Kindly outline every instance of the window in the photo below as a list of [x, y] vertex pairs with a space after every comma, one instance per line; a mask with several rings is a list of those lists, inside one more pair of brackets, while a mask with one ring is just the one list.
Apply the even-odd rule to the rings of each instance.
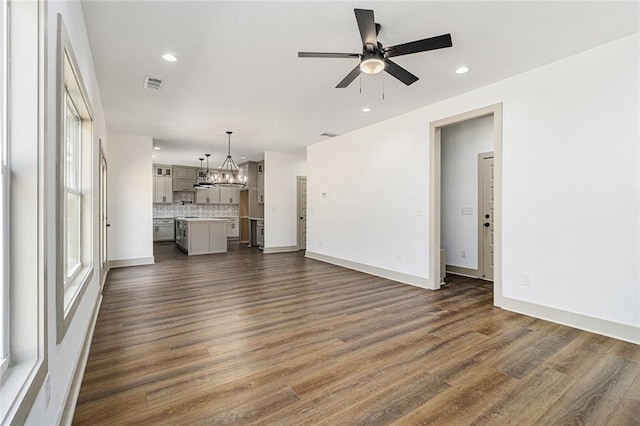
[[64, 262], [65, 278], [65, 286], [72, 282], [81, 267], [81, 200], [82, 196], [80, 183], [81, 161], [81, 119], [67, 91], [65, 90], [64, 112], [65, 116], [64, 123], [64, 134], [63, 138], [65, 146], [64, 178], [65, 222], [65, 239], [64, 243], [66, 247]]
[[7, 255], [8, 237], [7, 226], [8, 220], [8, 192], [7, 188], [8, 178], [7, 135], [6, 131], [7, 105], [6, 88], [8, 71], [6, 58], [7, 48], [6, 15], [7, 13], [6, 2], [1, 2], [0, 7], [0, 204], [0, 323], [0, 376], [7, 370], [10, 361], [9, 344], [9, 292], [6, 256]]
[[47, 366], [46, 263], [47, 254], [45, 224], [46, 173], [45, 160], [45, 95], [47, 87], [45, 61], [46, 6], [44, 0], [32, 1], [10, 1], [0, 1], [0, 147], [0, 295], [0, 347], [4, 371], [0, 380], [0, 424], [24, 424], [39, 390], [45, 381]]
[[82, 296], [93, 274], [92, 213], [93, 196], [92, 192], [93, 124], [91, 108], [71, 44], [60, 15], [58, 21], [58, 94], [57, 117], [58, 121], [57, 148], [58, 158], [57, 169], [57, 242], [58, 246], [56, 302], [57, 312], [57, 341], [61, 342]]

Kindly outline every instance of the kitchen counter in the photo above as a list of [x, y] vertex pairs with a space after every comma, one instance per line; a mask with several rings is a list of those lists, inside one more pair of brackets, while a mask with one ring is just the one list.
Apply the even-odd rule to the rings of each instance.
[[176, 234], [176, 243], [178, 247], [189, 255], [195, 255], [227, 252], [227, 220], [215, 218], [201, 218], [180, 217], [175, 218]]

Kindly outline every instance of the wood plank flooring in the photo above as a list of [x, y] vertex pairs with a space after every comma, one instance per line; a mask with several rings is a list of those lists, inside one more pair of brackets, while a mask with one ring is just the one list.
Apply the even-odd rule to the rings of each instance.
[[492, 283], [452, 276], [443, 290], [432, 292], [304, 258], [303, 253], [269, 254], [231, 244], [229, 253], [188, 257], [167, 243], [155, 245], [156, 264], [110, 271], [73, 422], [78, 425], [148, 424], [367, 425], [431, 425], [541, 424], [640, 425], [640, 347], [492, 307]]

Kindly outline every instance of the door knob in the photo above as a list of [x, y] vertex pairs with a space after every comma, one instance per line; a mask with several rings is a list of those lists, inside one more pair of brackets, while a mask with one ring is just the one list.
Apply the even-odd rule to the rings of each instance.
[[484, 224], [485, 227], [489, 227], [490, 225], [491, 224], [487, 222], [485, 223]]
[[109, 223], [104, 226], [109, 227], [111, 226], [111, 225]]

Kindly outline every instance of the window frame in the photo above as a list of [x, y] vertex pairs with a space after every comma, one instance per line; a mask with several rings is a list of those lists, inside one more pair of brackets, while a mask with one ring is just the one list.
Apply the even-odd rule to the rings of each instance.
[[8, 221], [9, 217], [9, 189], [8, 134], [7, 130], [8, 108], [7, 90], [8, 82], [8, 64], [7, 60], [8, 46], [8, 5], [3, 0], [0, 4], [0, 125], [0, 248], [0, 371], [0, 378], [8, 368], [11, 360], [10, 345], [10, 303], [8, 263], [8, 252], [6, 248], [9, 243]]
[[[57, 171], [56, 214], [56, 244], [57, 248], [56, 265], [56, 299], [57, 343], [62, 342], [70, 323], [92, 277], [94, 269], [93, 240], [93, 173], [94, 169], [93, 154], [93, 113], [83, 80], [62, 16], [58, 13], [57, 26], [57, 50], [56, 65], [57, 69], [56, 108], [57, 131], [56, 138]], [[80, 263], [71, 275], [67, 276], [67, 204], [65, 123], [67, 95], [80, 118], [79, 162], [78, 179], [80, 195], [79, 206], [80, 210], [79, 221]]]
[[46, 178], [47, 150], [46, 124], [47, 120], [47, 63], [46, 59], [47, 5], [46, 0], [24, 1], [9, 0], [1, 2], [6, 7], [3, 19], [6, 50], [2, 59], [4, 74], [1, 83], [5, 89], [6, 109], [0, 114], [4, 123], [6, 173], [4, 181], [5, 216], [3, 241], [5, 252], [5, 290], [10, 308], [8, 314], [8, 339], [10, 362], [0, 381], [0, 424], [21, 424], [25, 422], [48, 373], [48, 335], [46, 258], [48, 254], [46, 241], [47, 209], [46, 202], [49, 182]]

